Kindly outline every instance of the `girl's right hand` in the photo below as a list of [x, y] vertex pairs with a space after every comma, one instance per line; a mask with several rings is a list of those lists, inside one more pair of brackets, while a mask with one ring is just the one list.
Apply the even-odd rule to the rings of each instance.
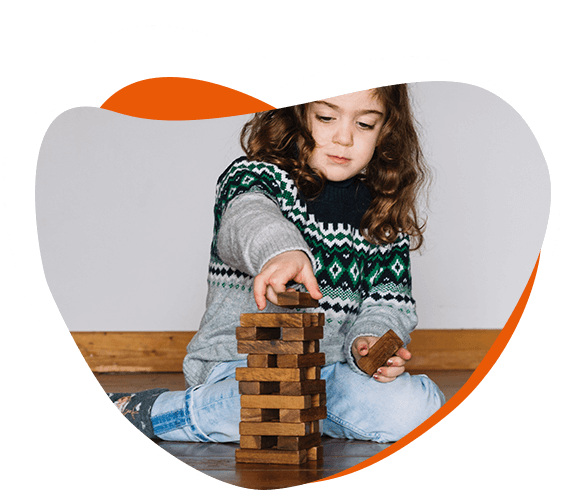
[[[380, 382], [390, 382], [394, 380], [403, 373], [405, 372], [405, 365], [407, 361], [411, 359], [412, 355], [406, 348], [401, 347], [394, 356], [393, 356], [387, 361], [386, 366], [381, 367], [372, 375], [374, 379]], [[352, 354], [357, 364], [362, 357], [368, 355], [370, 348], [378, 341], [379, 337], [368, 336], [366, 337], [359, 337], [354, 340], [352, 347]]]
[[322, 298], [322, 294], [319, 289], [312, 267], [310, 260], [306, 254], [299, 250], [295, 250], [282, 253], [274, 257], [265, 264], [260, 273], [254, 278], [254, 297], [258, 308], [261, 312], [265, 308], [267, 299], [274, 304], [278, 303], [276, 294], [286, 291], [286, 286], [291, 280], [304, 285], [314, 300], [318, 300]]

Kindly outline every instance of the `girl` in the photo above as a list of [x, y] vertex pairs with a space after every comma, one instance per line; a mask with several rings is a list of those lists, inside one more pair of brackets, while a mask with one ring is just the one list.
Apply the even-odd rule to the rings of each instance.
[[145, 435], [170, 440], [230, 442], [239, 440], [239, 394], [234, 369], [246, 365], [245, 355], [237, 353], [235, 330], [241, 313], [286, 311], [276, 306], [276, 294], [290, 286], [307, 290], [320, 304], [318, 311], [325, 312], [326, 324], [320, 348], [327, 359], [320, 376], [326, 381], [327, 417], [321, 424], [323, 434], [334, 437], [390, 442], [396, 441], [423, 422], [446, 401], [436, 385], [425, 376], [410, 376], [404, 369], [412, 354], [404, 347], [370, 378], [357, 367], [357, 362], [382, 335], [391, 328], [407, 345], [417, 320], [411, 289], [409, 250], [421, 247], [423, 226], [418, 223], [416, 200], [426, 174], [413, 121], [406, 85], [395, 85], [256, 114], [244, 127], [240, 138], [246, 157], [236, 160], [219, 178], [216, 191], [214, 236], [211, 249], [206, 310], [198, 331], [188, 347], [183, 369], [188, 389], [177, 393], [159, 389], [130, 395], [110, 394], [120, 409]]

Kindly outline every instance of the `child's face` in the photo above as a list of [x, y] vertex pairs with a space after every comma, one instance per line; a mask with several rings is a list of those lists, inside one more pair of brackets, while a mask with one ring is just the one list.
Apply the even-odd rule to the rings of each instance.
[[362, 171], [372, 158], [380, 131], [384, 123], [385, 108], [371, 89], [314, 102], [308, 105], [307, 116], [311, 133], [317, 145], [308, 161], [312, 168], [321, 172], [331, 181], [340, 181], [348, 179], [356, 175]]

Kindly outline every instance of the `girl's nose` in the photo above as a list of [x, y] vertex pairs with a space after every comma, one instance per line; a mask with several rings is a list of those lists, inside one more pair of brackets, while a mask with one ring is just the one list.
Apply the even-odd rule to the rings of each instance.
[[352, 131], [349, 126], [344, 124], [339, 126], [335, 129], [333, 138], [333, 142], [342, 146], [349, 147], [353, 145], [353, 135]]

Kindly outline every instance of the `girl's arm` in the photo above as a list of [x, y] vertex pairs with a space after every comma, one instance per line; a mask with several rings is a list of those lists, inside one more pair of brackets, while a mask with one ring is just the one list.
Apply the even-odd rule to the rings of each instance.
[[314, 259], [308, 246], [297, 228], [282, 215], [276, 203], [261, 193], [252, 192], [239, 195], [230, 202], [223, 215], [218, 234], [217, 246], [220, 259], [228, 265], [254, 277], [254, 295], [259, 310], [265, 309], [267, 299], [276, 304], [275, 293], [285, 291], [287, 283], [292, 280], [298, 283], [303, 283], [313, 297], [319, 299], [321, 295], [313, 271]]

